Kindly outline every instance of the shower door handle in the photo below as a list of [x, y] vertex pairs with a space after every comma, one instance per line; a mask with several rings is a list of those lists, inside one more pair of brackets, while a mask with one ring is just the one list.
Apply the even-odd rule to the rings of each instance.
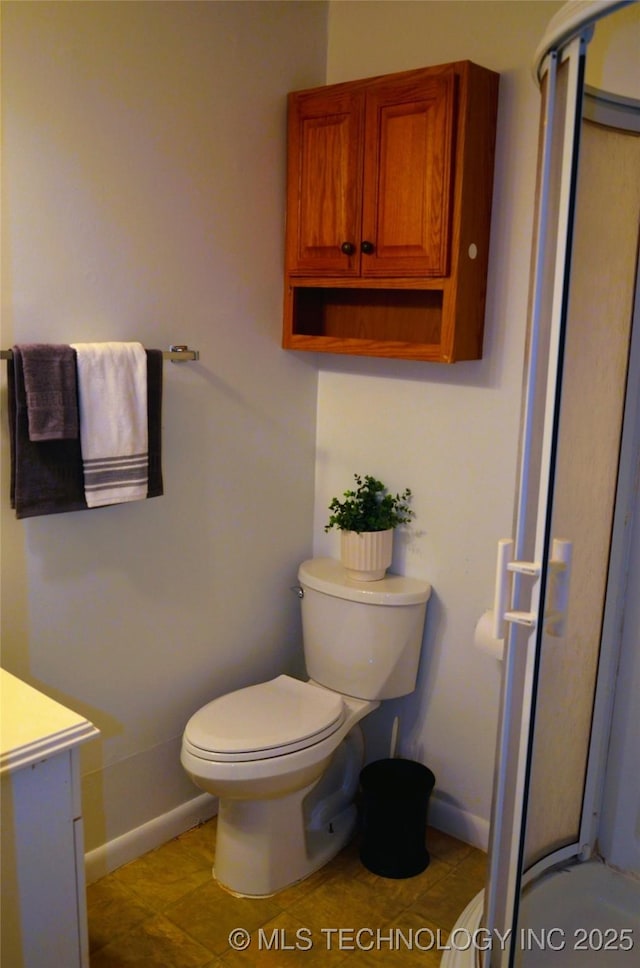
[[[531, 611], [512, 610], [508, 607], [511, 602], [513, 591], [512, 574], [516, 574], [536, 578], [540, 577], [541, 567], [540, 562], [532, 562], [513, 560], [513, 539], [501, 539], [498, 544], [493, 616], [493, 634], [496, 639], [503, 639], [505, 635], [504, 623], [509, 622], [525, 626], [531, 629], [535, 628], [537, 621], [536, 613]], [[562, 539], [553, 539], [548, 569], [550, 576], [544, 611], [545, 632], [554, 636], [563, 636], [565, 627], [571, 566], [572, 542]]]
[[511, 622], [533, 628], [536, 623], [535, 613], [511, 610], [509, 606], [511, 602], [513, 593], [512, 574], [517, 573], [533, 577], [540, 576], [540, 567], [538, 563], [519, 561], [513, 561], [513, 539], [500, 539], [498, 546], [493, 615], [493, 636], [497, 639], [504, 639], [506, 633], [504, 623]]
[[545, 608], [545, 631], [552, 636], [561, 638], [565, 633], [569, 594], [569, 586], [571, 573], [572, 541], [561, 539], [553, 539], [551, 557], [549, 564], [550, 575]]
[[493, 637], [501, 641], [505, 636], [504, 622], [508, 604], [511, 600], [511, 580], [507, 567], [513, 558], [513, 539], [500, 539], [498, 545], [493, 612]]

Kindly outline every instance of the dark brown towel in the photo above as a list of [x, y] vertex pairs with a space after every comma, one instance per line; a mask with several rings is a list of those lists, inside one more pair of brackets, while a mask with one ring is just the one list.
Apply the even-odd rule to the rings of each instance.
[[80, 439], [34, 442], [29, 439], [29, 427], [22, 355], [19, 347], [14, 346], [12, 357], [8, 362], [8, 385], [11, 450], [11, 506], [15, 508], [18, 518], [86, 509], [84, 490]]
[[163, 354], [161, 350], [149, 349], [147, 353], [147, 401], [148, 423], [148, 454], [149, 458], [148, 475], [148, 490], [147, 497], [161, 496], [163, 492], [162, 461], [162, 400], [163, 378]]
[[[15, 509], [17, 518], [22, 518], [87, 509], [84, 493], [81, 449], [79, 440], [52, 440], [35, 443], [29, 439], [27, 405], [22, 356], [19, 347], [13, 347], [13, 358], [8, 361], [8, 392], [11, 453], [11, 506]], [[149, 435], [149, 497], [160, 496], [163, 492], [161, 450], [162, 350], [147, 350]]]
[[76, 363], [75, 353], [71, 346], [62, 344], [21, 344], [19, 348], [22, 358], [30, 440], [37, 441], [68, 439], [76, 439], [79, 434]]

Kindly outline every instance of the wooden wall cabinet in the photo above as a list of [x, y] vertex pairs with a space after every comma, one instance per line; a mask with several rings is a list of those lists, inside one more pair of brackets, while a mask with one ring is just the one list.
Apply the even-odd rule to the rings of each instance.
[[289, 94], [285, 297], [283, 347], [293, 349], [450, 362], [481, 358], [490, 225], [498, 82], [498, 75], [466, 61]]

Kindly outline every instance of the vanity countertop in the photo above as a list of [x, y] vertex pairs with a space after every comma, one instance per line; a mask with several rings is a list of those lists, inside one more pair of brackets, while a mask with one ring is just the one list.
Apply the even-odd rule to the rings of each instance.
[[0, 774], [5, 774], [50, 757], [98, 735], [99, 731], [89, 720], [42, 693], [5, 670], [0, 669]]

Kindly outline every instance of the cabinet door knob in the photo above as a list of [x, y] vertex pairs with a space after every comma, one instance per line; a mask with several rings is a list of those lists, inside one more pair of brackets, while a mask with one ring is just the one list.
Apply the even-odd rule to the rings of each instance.
[[343, 242], [341, 246], [341, 252], [348, 256], [352, 255], [355, 251], [355, 245], [350, 242]]
[[362, 253], [367, 254], [372, 254], [375, 250], [374, 243], [364, 240], [361, 244], [361, 249]]

